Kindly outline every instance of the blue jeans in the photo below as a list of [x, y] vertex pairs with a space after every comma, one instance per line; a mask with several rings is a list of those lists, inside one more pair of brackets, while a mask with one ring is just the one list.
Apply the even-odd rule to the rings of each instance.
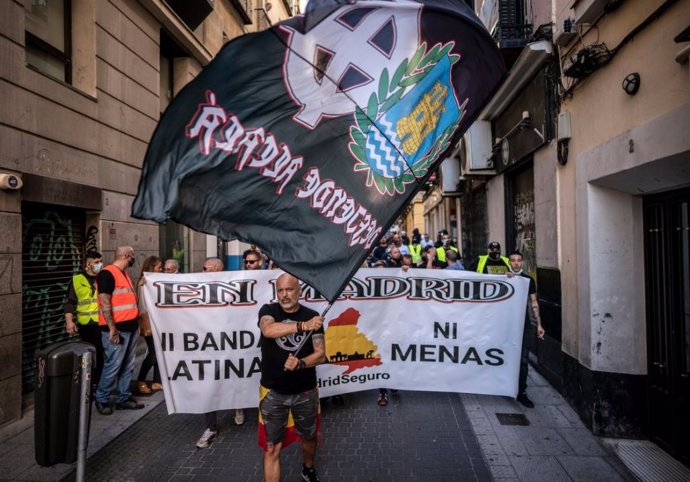
[[117, 396], [116, 403], [120, 403], [132, 397], [131, 388], [130, 388], [135, 362], [135, 348], [139, 335], [138, 330], [131, 332], [119, 332], [120, 344], [113, 344], [109, 339], [109, 332], [105, 331], [101, 334], [104, 353], [104, 364], [99, 383], [95, 396], [96, 401], [103, 404], [107, 404], [110, 400], [110, 397], [115, 387]]

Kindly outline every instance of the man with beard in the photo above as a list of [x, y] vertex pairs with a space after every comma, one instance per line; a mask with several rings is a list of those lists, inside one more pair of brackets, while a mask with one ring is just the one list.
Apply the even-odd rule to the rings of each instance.
[[[300, 288], [298, 279], [285, 272], [276, 279], [276, 291], [278, 302], [264, 305], [259, 312], [260, 341], [262, 358], [259, 412], [259, 443], [264, 449], [263, 467], [265, 482], [278, 482], [280, 478], [280, 450], [299, 437], [302, 443], [303, 464], [302, 479], [308, 482], [318, 482], [314, 464], [317, 442], [319, 399], [315, 366], [325, 361], [325, 342], [322, 318], [317, 312], [299, 304]], [[287, 425], [291, 413], [294, 426]]]
[[488, 244], [488, 254], [480, 256], [476, 259], [468, 269], [470, 271], [475, 271], [479, 273], [490, 274], [506, 274], [511, 268], [508, 258], [501, 256], [501, 246], [497, 241], [493, 241]]
[[101, 338], [104, 351], [104, 364], [99, 383], [95, 396], [95, 406], [101, 415], [110, 415], [114, 412], [110, 402], [111, 393], [115, 390], [116, 398], [115, 408], [119, 410], [130, 409], [141, 409], [145, 407], [132, 397], [130, 386], [136, 357], [135, 348], [139, 335], [139, 313], [135, 288], [132, 280], [126, 270], [134, 265], [135, 261], [134, 249], [130, 246], [123, 246], [116, 249], [114, 262], [101, 270], [97, 278], [99, 322], [102, 331]]

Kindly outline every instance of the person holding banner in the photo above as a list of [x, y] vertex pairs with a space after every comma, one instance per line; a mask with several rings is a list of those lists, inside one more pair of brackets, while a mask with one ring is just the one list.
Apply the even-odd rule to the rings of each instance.
[[506, 275], [510, 277], [515, 276], [522, 276], [529, 279], [529, 286], [528, 305], [527, 312], [525, 316], [520, 367], [518, 391], [517, 401], [529, 408], [533, 408], [534, 404], [529, 398], [526, 393], [529, 351], [527, 344], [527, 340], [534, 335], [530, 318], [537, 322], [537, 336], [540, 340], [544, 339], [545, 331], [542, 326], [540, 314], [535, 280], [529, 275], [523, 272], [523, 268], [524, 256], [520, 251], [516, 250], [509, 255], [509, 261], [511, 269]]
[[[218, 415], [217, 411], [205, 413], [206, 429], [196, 444], [197, 449], [201, 449], [209, 447], [210, 445], [217, 436], [218, 430], [218, 425], [217, 421]], [[249, 250], [244, 253], [244, 261], [245, 269], [261, 269], [261, 256], [257, 251]], [[220, 258], [212, 257], [205, 260], [202, 269], [205, 272], [216, 272], [223, 271], [224, 265]], [[234, 420], [237, 425], [243, 425], [245, 418], [243, 409], [236, 409]]]
[[266, 304], [259, 310], [259, 327], [261, 331], [261, 372], [259, 414], [259, 444], [264, 450], [263, 465], [265, 482], [276, 482], [280, 480], [280, 452], [283, 447], [301, 438], [303, 458], [302, 478], [308, 482], [318, 482], [314, 464], [319, 423], [319, 398], [315, 366], [325, 361], [324, 318], [313, 310], [299, 304], [300, 288], [298, 279], [286, 272], [277, 277], [276, 286], [277, 303]]
[[164, 264], [163, 268], [163, 272], [167, 273], [174, 274], [179, 272], [179, 264], [177, 260], [173, 259], [167, 259]]

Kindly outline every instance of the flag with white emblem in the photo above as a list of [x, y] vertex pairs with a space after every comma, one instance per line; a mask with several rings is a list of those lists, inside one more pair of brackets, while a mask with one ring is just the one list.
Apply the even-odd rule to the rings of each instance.
[[311, 0], [305, 15], [292, 18], [265, 31], [240, 37], [226, 44], [213, 61], [176, 97], [163, 116], [150, 142], [132, 215], [162, 223], [172, 219], [199, 231], [254, 243], [262, 247], [280, 267], [313, 286], [332, 301], [377, 242], [477, 116], [506, 74], [501, 57], [489, 34], [463, 0]]

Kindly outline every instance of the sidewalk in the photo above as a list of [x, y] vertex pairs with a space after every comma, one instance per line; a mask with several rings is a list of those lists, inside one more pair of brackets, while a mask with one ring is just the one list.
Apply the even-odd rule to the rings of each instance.
[[533, 409], [526, 408], [514, 400], [504, 397], [468, 394], [461, 395], [463, 402], [481, 450], [494, 480], [503, 482], [514, 481], [597, 481], [608, 482], [637, 480], [615, 455], [604, 448], [602, 441], [587, 429], [574, 411], [561, 396], [534, 368], [530, 366], [527, 393], [536, 405]]
[[[77, 464], [58, 464], [48, 468], [39, 466], [35, 461], [34, 440], [34, 413], [32, 409], [25, 413], [22, 419], [0, 429], [0, 480], [25, 481], [59, 481], [74, 470]], [[148, 397], [136, 397], [145, 405], [145, 409], [116, 411], [113, 415], [107, 416], [100, 415], [92, 404], [91, 423], [87, 454], [87, 459], [91, 457], [146, 415], [165, 400], [162, 392], [158, 392]]]

